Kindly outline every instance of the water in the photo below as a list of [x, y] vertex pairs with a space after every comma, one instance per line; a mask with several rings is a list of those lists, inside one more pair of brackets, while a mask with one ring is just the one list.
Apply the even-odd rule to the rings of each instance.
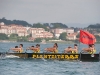
[[[64, 61], [52, 60], [38, 59], [40, 60], [35, 59], [31, 59], [17, 58], [7, 58], [3, 59], [0, 59], [0, 75], [100, 75], [100, 62], [87, 62], [71, 61]], [[0, 43], [0, 52], [6, 52], [10, 49], [9, 48], [16, 46], [14, 45], [18, 45], [21, 43]], [[58, 44], [59, 46], [59, 52], [61, 52], [68, 46], [73, 46], [73, 44]], [[54, 44], [50, 43], [52, 44], [41, 44], [41, 52], [43, 52], [44, 48], [49, 47], [50, 47]], [[24, 45], [24, 50], [29, 46], [37, 44], [35, 43], [23, 43]], [[100, 45], [98, 44], [96, 44], [97, 53], [100, 52]], [[81, 52], [81, 48], [87, 47], [85, 46], [87, 45], [83, 45], [81, 44], [79, 48], [80, 48], [80, 50]], [[30, 52], [32, 51], [27, 51]]]

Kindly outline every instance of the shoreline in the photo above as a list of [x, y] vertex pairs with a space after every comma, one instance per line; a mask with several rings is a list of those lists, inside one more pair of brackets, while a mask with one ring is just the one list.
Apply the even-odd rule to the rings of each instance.
[[13, 42], [18, 42], [16, 41], [5, 40], [0, 40], [0, 42], [6, 43]]
[[[46, 41], [45, 45], [46, 44], [52, 43], [56, 43], [67, 44], [72, 44], [76, 43], [79, 44], [77, 42], [69, 41]], [[19, 43], [18, 41], [14, 41], [6, 40], [0, 40], [0, 43]], [[25, 41], [20, 41], [20, 42], [27, 43], [34, 43], [45, 44], [40, 42], [35, 42]], [[98, 43], [94, 43], [96, 44], [100, 44], [100, 42], [96, 42]]]

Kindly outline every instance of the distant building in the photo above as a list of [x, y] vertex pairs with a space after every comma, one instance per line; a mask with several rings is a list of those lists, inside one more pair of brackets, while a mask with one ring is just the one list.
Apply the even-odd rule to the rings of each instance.
[[29, 36], [28, 41], [34, 41], [36, 39], [32, 37], [30, 37]]
[[0, 24], [0, 33], [2, 33], [7, 34], [8, 32], [8, 26]]
[[70, 33], [69, 35], [68, 33], [66, 38], [69, 40], [76, 40], [77, 38], [76, 37], [77, 33]]
[[66, 32], [67, 34], [72, 33], [74, 33], [74, 29], [66, 28], [57, 28], [55, 29], [50, 30], [54, 33], [54, 34], [56, 38], [59, 38], [60, 34]]
[[74, 29], [67, 28], [66, 30], [67, 34], [71, 33], [70, 34], [74, 33]]
[[46, 31], [42, 28], [30, 28], [29, 31], [31, 35], [32, 33], [32, 37], [37, 38], [53, 38], [53, 34], [47, 31]]
[[0, 33], [3, 33], [8, 35], [8, 36], [12, 34], [18, 34], [18, 36], [27, 36], [28, 35], [27, 30], [27, 29], [21, 25], [18, 25], [12, 24], [10, 25], [0, 25]]
[[4, 22], [1, 22], [0, 25], [5, 25]]

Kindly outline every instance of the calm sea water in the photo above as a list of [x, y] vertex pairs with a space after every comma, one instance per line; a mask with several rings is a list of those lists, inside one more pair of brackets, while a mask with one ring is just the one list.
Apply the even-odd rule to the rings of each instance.
[[[24, 59], [18, 58], [6, 58], [4, 59], [0, 59], [0, 75], [100, 75], [100, 62], [87, 62], [71, 61], [62, 61], [54, 60], [50, 60], [38, 59], [40, 60], [34, 59], [26, 59], [22, 58]], [[9, 49], [10, 48], [20, 44], [20, 43], [0, 43], [0, 52], [7, 52]], [[62, 52], [65, 48], [69, 46], [73, 46], [73, 44], [59, 44], [58, 42], [59, 50], [58, 48], [59, 52]], [[48, 47], [52, 47], [53, 43], [49, 44], [41, 44], [41, 53], [43, 52], [44, 48]], [[34, 45], [36, 45], [36, 43], [21, 43], [23, 44], [24, 44], [24, 50], [28, 47]], [[86, 45], [81, 44], [79, 47], [79, 52], [80, 52], [82, 48], [87, 47]], [[100, 45], [98, 44], [96, 44], [97, 53], [100, 52]], [[27, 51], [30, 52], [32, 51]]]

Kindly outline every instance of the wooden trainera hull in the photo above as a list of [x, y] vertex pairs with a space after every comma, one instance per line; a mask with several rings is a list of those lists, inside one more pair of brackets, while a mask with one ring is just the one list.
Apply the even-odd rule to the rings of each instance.
[[18, 56], [20, 58], [27, 58], [40, 59], [42, 58], [47, 59], [52, 59], [65, 60], [74, 60], [87, 61], [100, 61], [100, 53], [96, 54], [72, 54], [58, 53], [0, 53], [0, 56], [7, 56], [11, 55]]

